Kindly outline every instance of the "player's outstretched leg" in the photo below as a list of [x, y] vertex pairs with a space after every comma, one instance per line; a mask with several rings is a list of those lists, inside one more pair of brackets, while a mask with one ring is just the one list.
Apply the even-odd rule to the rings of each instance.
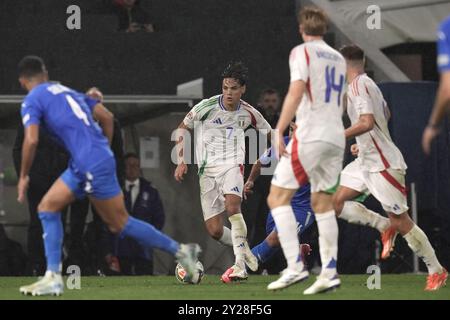
[[398, 215], [391, 213], [389, 215], [392, 225], [394, 226], [407, 242], [412, 251], [424, 261], [428, 269], [428, 273], [427, 282], [425, 288], [426, 291], [434, 291], [439, 289], [446, 284], [448, 273], [446, 269], [439, 263], [434, 250], [426, 235], [419, 226], [414, 223], [409, 216], [407, 211]]
[[[278, 237], [277, 231], [273, 231], [260, 243], [252, 248], [252, 252], [257, 258], [260, 264], [264, 263], [270, 260], [272, 256], [276, 253], [281, 249]], [[300, 249], [302, 260], [306, 267], [305, 257], [309, 255], [311, 251], [311, 247], [307, 244], [300, 244]]]
[[333, 205], [338, 217], [351, 223], [360, 225], [369, 226], [376, 229], [380, 232], [383, 248], [381, 255], [381, 259], [387, 259], [392, 251], [395, 244], [395, 240], [398, 234], [395, 228], [391, 226], [389, 219], [382, 216], [368, 209], [360, 203], [352, 200], [360, 196], [361, 192], [357, 191], [345, 186], [341, 185], [333, 197]]
[[110, 199], [104, 200], [97, 199], [90, 197], [91, 201], [102, 218], [113, 233], [119, 234], [120, 237], [130, 237], [134, 239], [143, 246], [149, 248], [156, 248], [167, 252], [173, 255], [176, 259], [185, 269], [188, 277], [192, 276], [196, 270], [196, 264], [198, 260], [198, 256], [201, 250], [198, 244], [180, 244], [168, 236], [158, 230], [150, 224], [136, 218], [129, 216], [125, 208], [122, 194], [121, 194]]
[[43, 230], [43, 237], [45, 252], [47, 263], [47, 269], [43, 278], [36, 282], [30, 285], [20, 287], [19, 291], [24, 294], [36, 296], [45, 295], [54, 295], [58, 296], [63, 294], [64, 288], [63, 280], [61, 275], [62, 267], [61, 261], [62, 255], [63, 229], [60, 211], [75, 199], [72, 192], [61, 179], [58, 179], [43, 198], [38, 207], [39, 217], [41, 221]]

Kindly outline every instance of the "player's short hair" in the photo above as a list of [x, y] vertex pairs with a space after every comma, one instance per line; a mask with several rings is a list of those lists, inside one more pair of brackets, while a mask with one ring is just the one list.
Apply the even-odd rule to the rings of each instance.
[[18, 65], [18, 69], [19, 77], [23, 77], [30, 78], [43, 73], [46, 71], [45, 63], [44, 63], [43, 59], [37, 56], [30, 55], [25, 57], [20, 61]]
[[321, 9], [317, 7], [313, 6], [307, 6], [300, 10], [298, 17], [299, 24], [303, 26], [303, 31], [306, 35], [313, 36], [323, 36], [327, 32], [328, 22], [328, 18], [325, 12]]
[[134, 158], [140, 160], [140, 159], [137, 153], [133, 152], [129, 152], [125, 154], [124, 157], [124, 161], [125, 161], [130, 158]]
[[354, 44], [350, 44], [352, 45], [346, 45], [340, 48], [340, 52], [345, 59], [351, 61], [364, 61], [365, 57], [364, 51], [361, 48]]
[[236, 62], [230, 62], [224, 70], [221, 75], [222, 79], [228, 78], [232, 78], [237, 80], [242, 86], [246, 84], [248, 79], [248, 69], [243, 62], [238, 61]]

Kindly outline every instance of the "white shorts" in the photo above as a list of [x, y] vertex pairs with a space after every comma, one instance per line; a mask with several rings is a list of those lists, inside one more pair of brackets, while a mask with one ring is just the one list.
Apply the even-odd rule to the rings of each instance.
[[202, 175], [199, 180], [200, 184], [201, 201], [202, 209], [205, 221], [225, 211], [225, 195], [230, 194], [236, 195], [242, 198], [243, 187], [244, 185], [243, 170], [243, 166], [239, 166], [228, 169], [220, 174], [213, 176]]
[[383, 209], [387, 212], [397, 214], [401, 214], [405, 212], [409, 209], [407, 205], [407, 194], [405, 186], [405, 170], [389, 169], [379, 172], [370, 172], [361, 170], [359, 161], [356, 159], [345, 167], [341, 174], [340, 181], [340, 185], [357, 191], [363, 193], [371, 193], [382, 205]]
[[301, 144], [294, 135], [287, 147], [288, 156], [282, 156], [273, 174], [272, 184], [282, 188], [293, 189], [297, 189], [309, 182], [311, 185], [311, 192], [326, 192], [335, 187], [338, 182], [340, 171], [341, 173], [344, 153], [344, 149], [329, 143], [320, 141]]

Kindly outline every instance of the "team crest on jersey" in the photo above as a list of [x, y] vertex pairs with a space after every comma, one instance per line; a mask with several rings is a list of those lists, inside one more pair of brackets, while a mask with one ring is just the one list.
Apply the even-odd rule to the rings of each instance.
[[193, 118], [193, 113], [191, 112], [189, 112], [186, 117], [188, 118], [186, 119], [193, 120], [194, 116]]
[[245, 123], [246, 117], [244, 116], [239, 116], [238, 119], [238, 123], [239, 127], [244, 128], [245, 128]]

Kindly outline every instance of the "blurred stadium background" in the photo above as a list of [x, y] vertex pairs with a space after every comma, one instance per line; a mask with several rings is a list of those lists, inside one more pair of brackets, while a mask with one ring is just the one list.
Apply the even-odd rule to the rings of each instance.
[[[245, 100], [256, 106], [260, 91], [268, 87], [276, 88], [284, 95], [289, 80], [288, 57], [290, 49], [300, 42], [296, 17], [297, 8], [307, 4], [315, 4], [324, 8], [330, 15], [332, 27], [325, 40], [335, 47], [354, 42], [366, 51], [368, 58], [368, 73], [379, 82], [393, 115], [390, 125], [392, 137], [403, 153], [408, 166], [407, 183], [415, 219], [427, 234], [444, 266], [450, 269], [450, 183], [448, 122], [431, 155], [427, 159], [420, 149], [420, 140], [434, 100], [438, 78], [436, 67], [436, 30], [438, 25], [450, 12], [450, 2], [435, 0], [296, 0], [230, 0], [226, 1], [142, 0], [140, 4], [150, 13], [156, 32], [131, 34], [117, 31], [117, 18], [103, 9], [108, 1], [96, 0], [1, 0], [0, 5], [0, 38], [2, 42], [0, 53], [0, 220], [9, 238], [20, 243], [25, 252], [28, 220], [27, 208], [16, 202], [16, 181], [11, 152], [20, 118], [19, 111], [22, 91], [17, 80], [16, 65], [24, 55], [35, 54], [45, 58], [51, 78], [81, 91], [97, 85], [105, 95], [105, 104], [115, 115], [122, 125], [125, 151], [139, 151], [146, 137], [156, 138], [157, 146], [153, 155], [154, 168], [143, 168], [143, 175], [158, 188], [166, 211], [165, 232], [180, 241], [199, 242], [204, 251], [202, 261], [208, 274], [222, 273], [232, 262], [232, 252], [209, 238], [204, 228], [200, 205], [198, 181], [195, 168], [191, 167], [183, 184], [177, 184], [173, 178], [174, 166], [170, 159], [172, 147], [171, 134], [190, 107], [201, 99], [219, 93], [221, 89], [220, 74], [228, 61], [237, 59], [245, 62], [250, 70], [250, 79]], [[342, 273], [365, 273], [368, 265], [379, 264], [385, 273], [425, 271], [424, 266], [418, 264], [403, 239], [399, 237], [393, 257], [384, 263], [379, 261], [380, 244], [377, 233], [369, 228], [351, 225], [340, 220], [339, 257], [338, 270]], [[250, 200], [243, 205], [252, 244], [261, 240], [256, 219], [256, 204]], [[366, 27], [367, 7], [375, 3], [381, 7], [382, 30], [370, 30]], [[73, 3], [81, 7], [81, 30], [66, 29], [67, 7]], [[170, 256], [155, 251], [155, 274], [172, 274], [174, 265]], [[317, 253], [317, 232], [314, 226], [305, 236]], [[382, 210], [373, 199], [368, 199], [368, 206], [376, 210]]]

